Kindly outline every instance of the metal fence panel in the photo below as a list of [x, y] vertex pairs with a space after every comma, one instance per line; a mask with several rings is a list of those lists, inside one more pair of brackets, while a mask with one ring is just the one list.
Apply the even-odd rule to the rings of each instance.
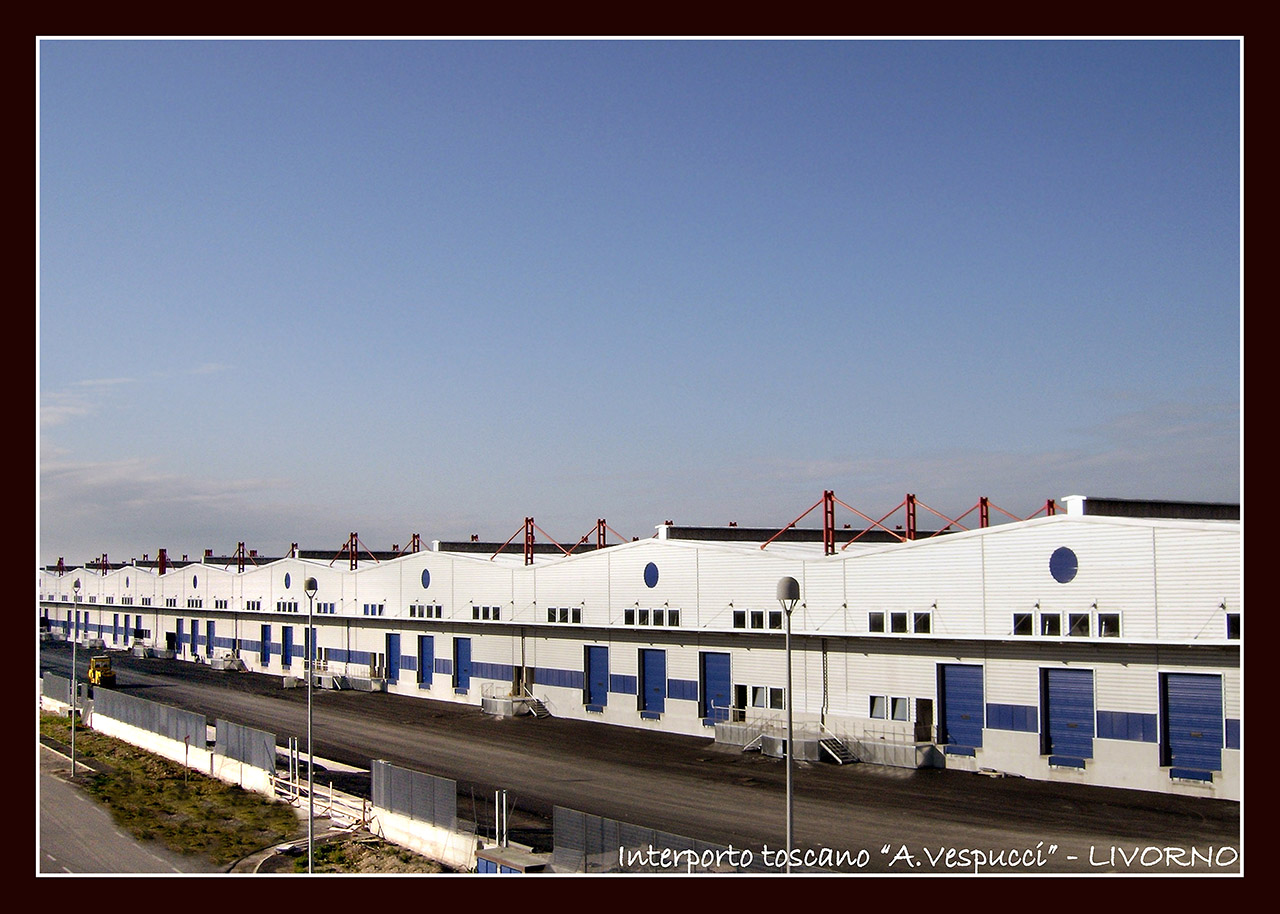
[[457, 829], [457, 786], [455, 781], [395, 766], [383, 760], [376, 760], [371, 765], [371, 793], [374, 806], [420, 821], [451, 829]]
[[42, 691], [43, 695], [52, 699], [70, 704], [71, 688], [71, 680], [50, 672], [45, 672], [42, 677]]
[[161, 735], [179, 742], [187, 741], [191, 747], [203, 749], [207, 747], [206, 716], [98, 687], [94, 693], [94, 703], [95, 713]]
[[276, 767], [276, 739], [274, 734], [220, 719], [215, 722], [216, 731], [215, 754], [219, 754], [266, 771], [274, 771]]
[[[553, 848], [551, 866], [555, 872], [686, 872], [692, 862], [692, 872], [733, 871], [728, 861], [738, 862], [737, 871], [765, 871], [760, 853], [755, 854], [748, 865], [742, 866], [742, 853], [729, 856], [728, 847], [556, 806], [553, 813]], [[667, 856], [668, 866], [662, 867], [662, 851], [674, 852]], [[690, 862], [690, 854], [697, 857]]]

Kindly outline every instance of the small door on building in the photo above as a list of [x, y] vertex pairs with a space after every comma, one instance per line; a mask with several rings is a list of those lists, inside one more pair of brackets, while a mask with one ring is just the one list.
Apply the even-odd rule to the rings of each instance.
[[418, 635], [417, 669], [417, 683], [423, 687], [431, 688], [434, 669], [434, 637], [430, 635]]
[[939, 735], [939, 743], [965, 749], [973, 749], [982, 746], [984, 721], [983, 668], [979, 665], [951, 664], [940, 664], [938, 682], [941, 725]]
[[469, 688], [472, 671], [471, 652], [471, 638], [454, 638], [454, 657], [453, 684], [456, 693], [465, 694]]
[[1224, 734], [1222, 684], [1222, 676], [1214, 674], [1167, 673], [1161, 675], [1161, 744], [1162, 764], [1171, 768], [1171, 776], [1211, 781], [1213, 772], [1222, 770], [1221, 754]]
[[293, 652], [293, 626], [282, 626], [282, 648], [281, 659], [282, 667], [286, 669], [291, 667]]
[[386, 676], [389, 682], [394, 683], [398, 681], [401, 663], [400, 656], [400, 649], [401, 637], [399, 633], [387, 633], [385, 639], [387, 661]]
[[584, 704], [590, 709], [602, 710], [607, 703], [609, 670], [607, 646], [585, 646], [585, 677]]
[[212, 620], [207, 620], [206, 625], [206, 657], [212, 657], [213, 655], [215, 640], [215, 622]]
[[271, 629], [270, 625], [263, 624], [261, 628], [260, 655], [260, 663], [264, 666], [268, 665], [270, 661], [270, 647]]
[[664, 712], [667, 688], [666, 665], [666, 651], [657, 649], [641, 649], [640, 653], [638, 693], [639, 710], [644, 714], [656, 716]]
[[730, 654], [718, 652], [701, 652], [700, 657], [700, 713], [704, 721], [728, 721], [731, 702]]
[[112, 638], [113, 644], [118, 644], [119, 642], [120, 629], [119, 622], [119, 613], [113, 613]]
[[1041, 728], [1042, 754], [1048, 755], [1050, 763], [1083, 767], [1085, 759], [1092, 758], [1095, 718], [1093, 694], [1093, 671], [1074, 669], [1043, 669], [1041, 673], [1041, 701], [1042, 721]]
[[932, 742], [934, 737], [933, 731], [934, 719], [934, 713], [933, 700], [926, 698], [916, 699], [916, 714], [914, 739], [918, 742]]
[[184, 634], [184, 621], [181, 619], [176, 619], [176, 649], [180, 655], [185, 655], [186, 645]]
[[176, 654], [177, 650], [178, 638], [174, 632], [166, 632], [165, 635], [166, 649]]
[[191, 623], [190, 642], [192, 658], [195, 658], [198, 653], [199, 641], [199, 624], [198, 620], [192, 618]]
[[744, 684], [735, 684], [733, 693], [734, 697], [733, 706], [731, 710], [731, 722], [743, 722], [746, 718], [746, 709], [749, 705], [749, 687]]

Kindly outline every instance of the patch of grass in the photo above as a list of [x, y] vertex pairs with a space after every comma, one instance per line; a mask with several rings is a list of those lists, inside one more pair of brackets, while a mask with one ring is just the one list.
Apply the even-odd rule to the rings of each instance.
[[[76, 756], [100, 761], [110, 768], [106, 773], [84, 775], [84, 790], [109, 809], [116, 824], [140, 840], [157, 841], [170, 850], [185, 855], [199, 854], [219, 865], [229, 864], [259, 849], [285, 841], [299, 830], [297, 815], [290, 806], [209, 777], [116, 739], [76, 726]], [[70, 741], [70, 718], [41, 714], [41, 734], [65, 743]]]
[[[314, 846], [312, 865], [314, 873], [444, 873], [447, 869], [437, 862], [380, 839], [366, 836], [352, 839], [322, 842]], [[305, 854], [292, 859], [292, 872], [306, 874], [308, 865]]]

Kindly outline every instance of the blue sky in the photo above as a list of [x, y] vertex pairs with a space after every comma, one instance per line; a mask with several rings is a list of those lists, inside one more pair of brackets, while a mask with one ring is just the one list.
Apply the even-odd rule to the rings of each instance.
[[910, 493], [953, 517], [984, 496], [1022, 517], [1065, 494], [1230, 501], [1241, 499], [1240, 43], [1218, 41], [95, 41], [39, 42], [38, 560], [192, 553], [339, 547], [353, 530], [373, 549], [410, 539], [508, 538], [530, 514], [551, 536], [573, 541], [602, 517], [626, 536], [648, 536], [659, 522], [783, 526], [831, 488], [841, 500], [876, 518]]

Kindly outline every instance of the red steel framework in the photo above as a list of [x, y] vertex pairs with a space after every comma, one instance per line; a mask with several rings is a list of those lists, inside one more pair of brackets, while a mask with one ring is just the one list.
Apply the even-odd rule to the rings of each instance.
[[[1026, 518], [1020, 518], [991, 503], [988, 497], [981, 497], [978, 503], [956, 518], [950, 518], [917, 499], [913, 493], [906, 494], [905, 499], [878, 519], [872, 518], [835, 497], [833, 490], [825, 490], [821, 498], [785, 527], [761, 545], [762, 550], [795, 526], [819, 505], [823, 505], [823, 543], [825, 555], [835, 555], [835, 504], [839, 504], [867, 521], [869, 525], [839, 548], [843, 551], [875, 527], [883, 530], [901, 542], [912, 541], [917, 538], [917, 508], [921, 507], [947, 522], [945, 526], [929, 535], [934, 536], [950, 531], [953, 526], [963, 530], [969, 529], [961, 521], [975, 510], [979, 510], [979, 528], [989, 527], [991, 507], [1015, 521], [1034, 518], [1043, 512], [1048, 516], [1056, 514], [1057, 505], [1051, 498], [1038, 510]], [[893, 530], [883, 522], [900, 510], [904, 510], [904, 526]]]

